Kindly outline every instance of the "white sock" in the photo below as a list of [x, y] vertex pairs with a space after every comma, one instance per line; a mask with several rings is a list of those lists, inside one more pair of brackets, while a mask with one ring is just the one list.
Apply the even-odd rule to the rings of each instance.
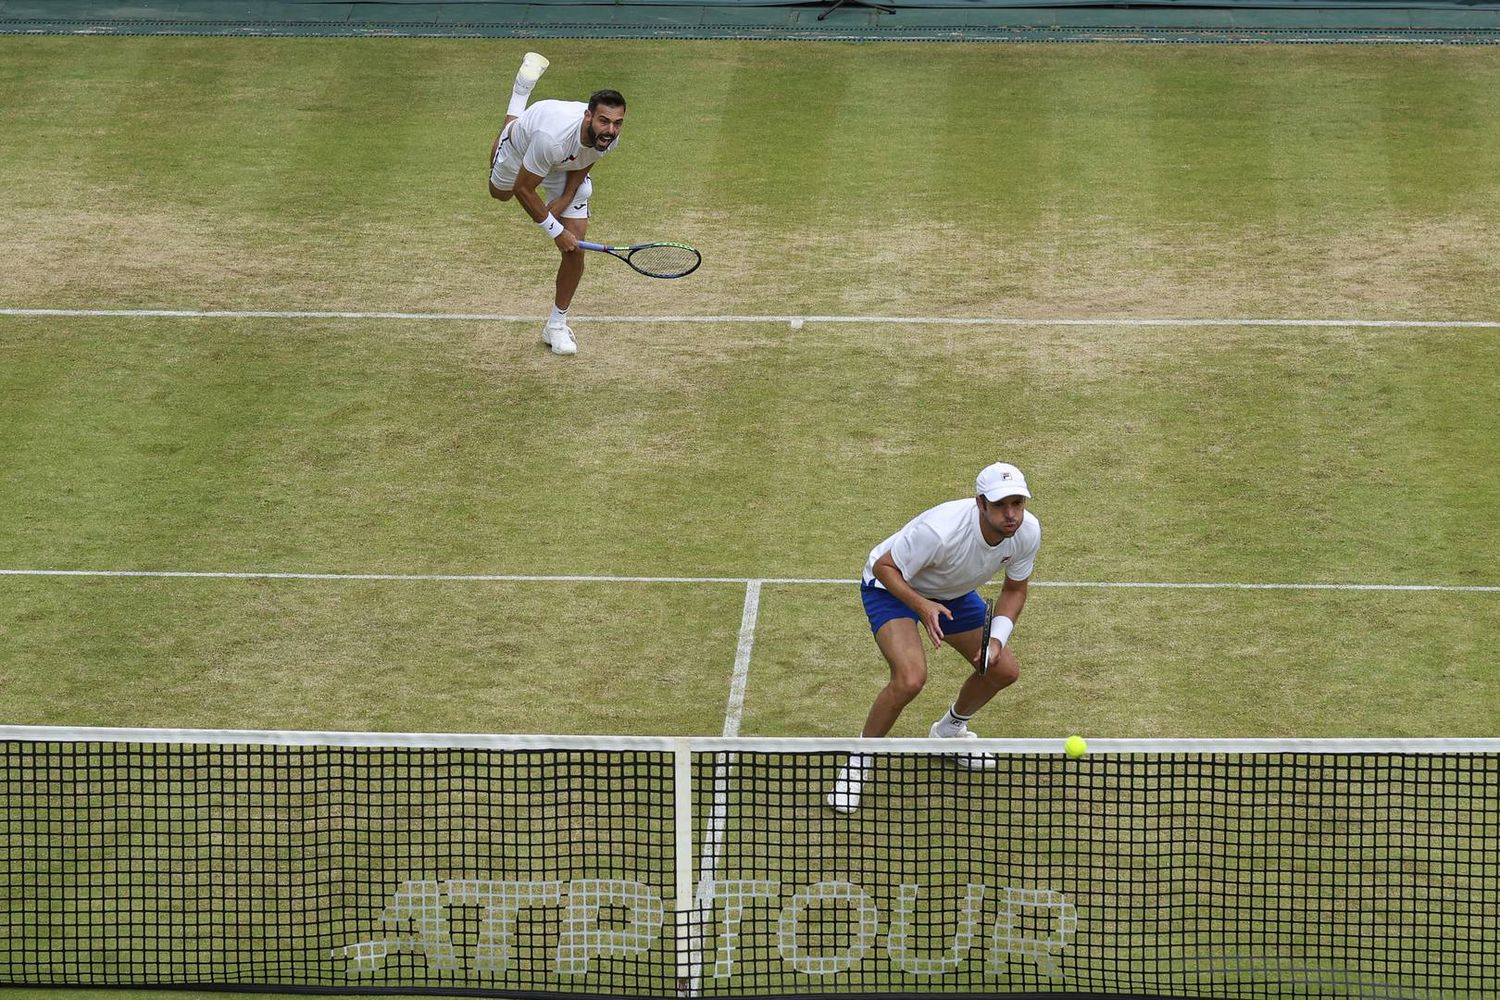
[[973, 716], [959, 716], [954, 707], [950, 708], [939, 721], [938, 726], [939, 732], [946, 734], [957, 734]]
[[567, 311], [559, 309], [554, 305], [546, 325], [557, 327], [566, 325]]

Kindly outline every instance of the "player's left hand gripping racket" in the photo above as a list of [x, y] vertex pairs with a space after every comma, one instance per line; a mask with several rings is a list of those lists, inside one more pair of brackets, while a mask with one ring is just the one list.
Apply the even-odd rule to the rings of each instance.
[[681, 278], [695, 271], [701, 265], [701, 253], [687, 244], [671, 242], [658, 242], [621, 246], [615, 246], [580, 240], [577, 245], [583, 249], [608, 253], [624, 261], [638, 272], [654, 278], [668, 279]]
[[980, 656], [976, 669], [979, 675], [986, 675], [990, 662], [990, 645], [993, 623], [998, 597], [988, 602], [982, 631]]

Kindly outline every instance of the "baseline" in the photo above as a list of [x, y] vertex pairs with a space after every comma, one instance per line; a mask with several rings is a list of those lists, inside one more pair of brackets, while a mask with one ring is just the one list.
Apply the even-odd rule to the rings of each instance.
[[[743, 315], [577, 316], [580, 321], [636, 324], [655, 323], [717, 324], [726, 323], [841, 323], [955, 326], [1014, 326], [1197, 327], [1305, 327], [1423, 329], [1500, 329], [1500, 320], [1433, 320], [1293, 318], [1134, 318], [1130, 317], [1064, 318], [825, 315], [787, 315]], [[0, 306], [0, 316], [26, 317], [244, 319], [343, 319], [424, 321], [537, 322], [541, 315], [375, 311], [248, 310], [16, 308]]]

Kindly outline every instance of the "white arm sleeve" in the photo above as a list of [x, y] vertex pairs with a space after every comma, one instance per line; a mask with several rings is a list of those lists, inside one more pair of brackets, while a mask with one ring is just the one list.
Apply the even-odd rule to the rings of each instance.
[[554, 170], [562, 158], [561, 152], [550, 143], [538, 140], [533, 142], [528, 149], [522, 159], [522, 165], [527, 171], [540, 177], [545, 177]]
[[897, 535], [890, 550], [891, 559], [909, 583], [914, 574], [932, 562], [940, 546], [940, 537], [931, 527], [917, 523]]

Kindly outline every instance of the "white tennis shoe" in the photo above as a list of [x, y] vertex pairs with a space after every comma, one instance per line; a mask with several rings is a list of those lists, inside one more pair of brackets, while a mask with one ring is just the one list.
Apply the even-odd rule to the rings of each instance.
[[[988, 770], [998, 766], [998, 760], [995, 754], [987, 752], [980, 753], [945, 755], [950, 761], [958, 766], [971, 770]], [[951, 739], [978, 739], [977, 734], [969, 730], [966, 723], [955, 733], [940, 732], [941, 720], [930, 727], [929, 737]]]
[[840, 770], [832, 790], [826, 796], [826, 802], [833, 811], [842, 815], [848, 815], [857, 810], [861, 801], [863, 784], [868, 774], [869, 766], [862, 758], [851, 756], [849, 763]]
[[553, 353], [559, 355], [573, 355], [577, 353], [577, 347], [573, 332], [570, 327], [565, 324], [554, 325], [550, 322], [544, 325], [542, 333], [542, 340], [544, 344], [548, 345]]
[[517, 74], [516, 80], [517, 84], [523, 86], [528, 92], [531, 88], [543, 74], [550, 64], [550, 61], [540, 54], [533, 52], [527, 52], [524, 57], [521, 67]]

